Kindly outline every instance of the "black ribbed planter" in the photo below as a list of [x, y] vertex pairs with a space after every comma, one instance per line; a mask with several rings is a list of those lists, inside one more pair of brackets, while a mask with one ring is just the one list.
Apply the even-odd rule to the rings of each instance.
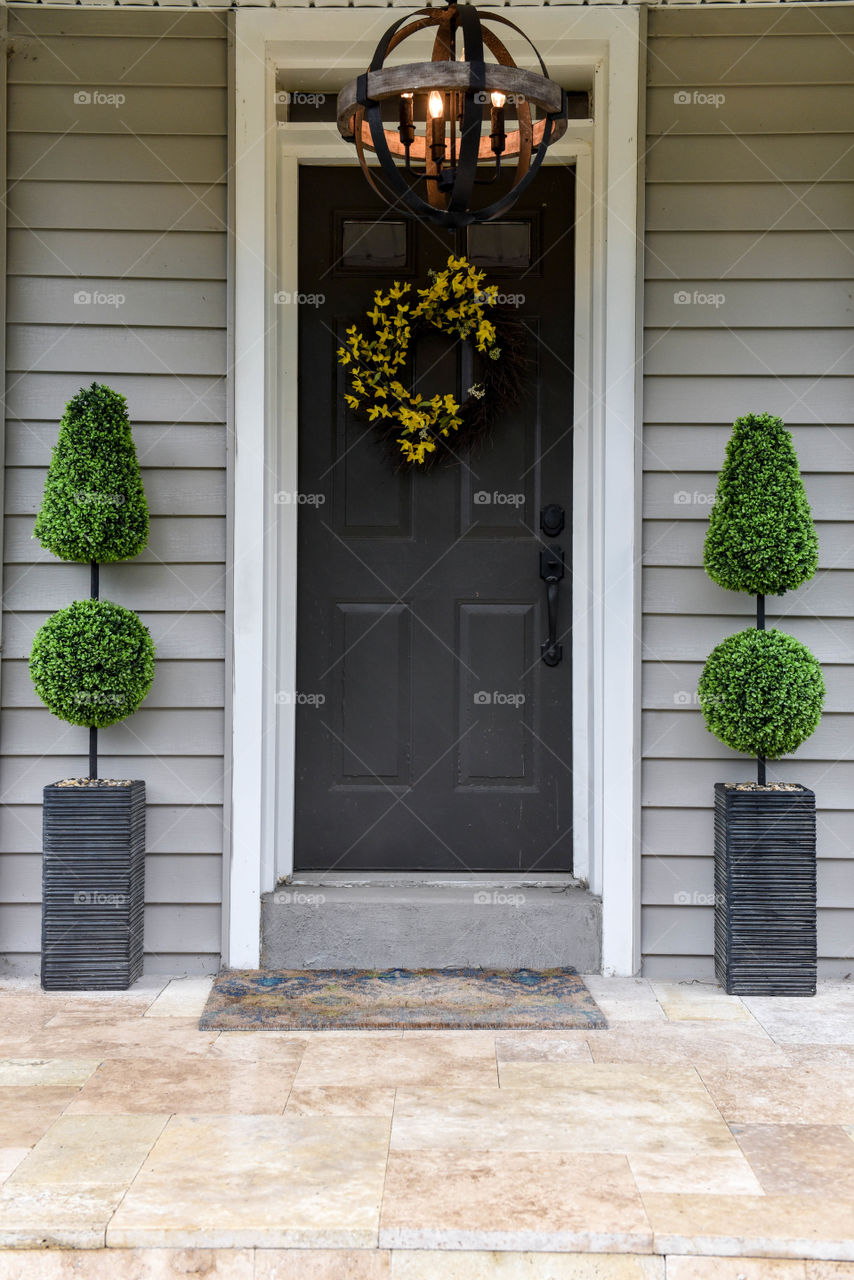
[[137, 780], [114, 784], [81, 779], [74, 785], [51, 784], [43, 789], [43, 841], [42, 988], [49, 990], [126, 989], [142, 975], [145, 835], [145, 782]]
[[816, 924], [816, 842], [815, 793], [804, 787], [796, 791], [744, 789], [718, 782], [715, 787], [715, 970], [718, 981], [730, 995], [808, 996], [815, 994], [817, 963]]

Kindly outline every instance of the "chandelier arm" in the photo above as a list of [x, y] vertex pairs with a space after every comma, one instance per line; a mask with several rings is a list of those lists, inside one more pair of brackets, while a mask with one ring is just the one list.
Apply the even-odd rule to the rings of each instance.
[[[387, 147], [379, 145], [384, 141], [383, 123], [380, 103], [367, 98], [367, 74], [359, 77], [359, 88], [360, 102], [370, 129], [375, 151], [381, 167], [384, 178], [391, 190], [398, 199], [403, 201], [413, 213], [422, 218], [431, 218], [435, 216], [435, 210], [410, 187], [403, 177], [401, 171], [394, 162]], [[363, 152], [360, 157], [364, 173], [368, 171]], [[376, 191], [376, 183], [372, 181]]]
[[484, 221], [490, 221], [498, 217], [513, 205], [520, 195], [532, 182], [543, 162], [549, 145], [554, 120], [550, 116], [546, 118], [543, 138], [532, 158], [530, 166], [527, 171], [517, 183], [503, 196], [492, 204], [478, 211], [478, 219]]
[[[376, 71], [381, 69], [393, 37], [403, 25], [411, 20], [413, 15], [409, 13], [400, 18], [397, 22], [393, 23], [382, 36], [375, 50], [369, 70]], [[418, 10], [417, 14], [429, 14], [430, 10]], [[432, 25], [431, 22], [424, 25]]]
[[465, 4], [456, 11], [462, 29], [464, 53], [469, 69], [469, 85], [465, 92], [458, 165], [447, 211], [454, 216], [467, 208], [472, 194], [478, 158], [483, 109], [482, 102], [485, 91], [485, 71], [480, 23], [477, 13], [470, 5]]

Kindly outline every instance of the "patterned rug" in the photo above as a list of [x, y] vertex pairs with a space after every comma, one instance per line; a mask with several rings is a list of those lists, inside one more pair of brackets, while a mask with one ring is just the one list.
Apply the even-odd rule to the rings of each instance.
[[605, 1019], [577, 972], [568, 968], [545, 970], [489, 970], [459, 968], [414, 970], [223, 971], [217, 976], [198, 1028], [231, 1030], [368, 1028], [381, 1029], [600, 1029], [608, 1027]]

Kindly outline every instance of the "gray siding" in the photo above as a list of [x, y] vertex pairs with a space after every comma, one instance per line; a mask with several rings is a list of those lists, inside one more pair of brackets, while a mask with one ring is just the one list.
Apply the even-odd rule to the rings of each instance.
[[[813, 582], [769, 605], [771, 620], [805, 641], [824, 664], [829, 693], [823, 725], [793, 758], [772, 767], [774, 775], [816, 787], [819, 807], [819, 946], [824, 974], [849, 973], [854, 949], [854, 482], [851, 277], [854, 258], [854, 9], [842, 8], [766, 10], [707, 7], [650, 11], [646, 179], [643, 781], [643, 947], [647, 974], [706, 976], [712, 973], [712, 783], [752, 775], [751, 768], [705, 731], [695, 694], [700, 668], [712, 645], [750, 622], [751, 598], [719, 589], [703, 574], [702, 549], [711, 498], [733, 418], [747, 411], [776, 411], [792, 426], [819, 533], [821, 569]], [[718, 105], [693, 101], [694, 92], [725, 95]], [[675, 300], [679, 290], [691, 295], [690, 304]], [[723, 298], [694, 302], [694, 294]]]
[[[221, 937], [226, 479], [227, 32], [224, 14], [58, 10], [27, 6], [9, 11], [8, 159], [9, 163], [4, 623], [0, 757], [4, 810], [0, 819], [0, 948], [11, 968], [28, 972], [37, 968], [40, 927], [40, 797], [43, 784], [84, 768], [87, 732], [55, 720], [34, 696], [25, 662], [34, 632], [50, 612], [88, 593], [86, 567], [61, 564], [31, 540], [32, 525], [64, 402], [83, 384], [103, 380], [127, 396], [152, 517], [150, 547], [135, 561], [102, 569], [102, 595], [140, 611], [158, 646], [156, 685], [137, 716], [100, 734], [103, 773], [145, 778], [149, 797], [145, 963], [150, 971], [199, 972], [217, 967]], [[75, 92], [124, 94], [121, 106], [75, 103]], [[78, 292], [123, 295], [120, 305], [75, 302]]]

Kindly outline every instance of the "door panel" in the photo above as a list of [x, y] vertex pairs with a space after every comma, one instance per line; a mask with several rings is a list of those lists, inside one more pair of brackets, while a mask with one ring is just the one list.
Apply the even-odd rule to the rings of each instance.
[[[538, 871], [571, 870], [571, 557], [573, 172], [546, 167], [506, 223], [451, 235], [399, 219], [375, 198], [358, 170], [305, 167], [300, 176], [300, 294], [324, 295], [324, 305], [300, 310], [300, 383], [297, 752], [295, 837], [297, 869]], [[470, 250], [528, 329], [529, 378], [522, 403], [506, 414], [480, 452], [424, 474], [400, 470], [371, 429], [345, 406], [346, 377], [335, 356], [347, 326], [362, 322], [376, 290], [404, 277], [418, 287], [454, 253]], [[539, 655], [547, 634], [546, 587], [540, 578], [540, 509], [548, 502], [564, 507], [567, 526], [555, 540], [567, 557], [557, 614], [564, 661], [548, 668]], [[413, 376], [424, 395], [453, 390], [462, 399], [472, 378], [470, 357], [459, 342], [431, 331], [414, 343]]]

